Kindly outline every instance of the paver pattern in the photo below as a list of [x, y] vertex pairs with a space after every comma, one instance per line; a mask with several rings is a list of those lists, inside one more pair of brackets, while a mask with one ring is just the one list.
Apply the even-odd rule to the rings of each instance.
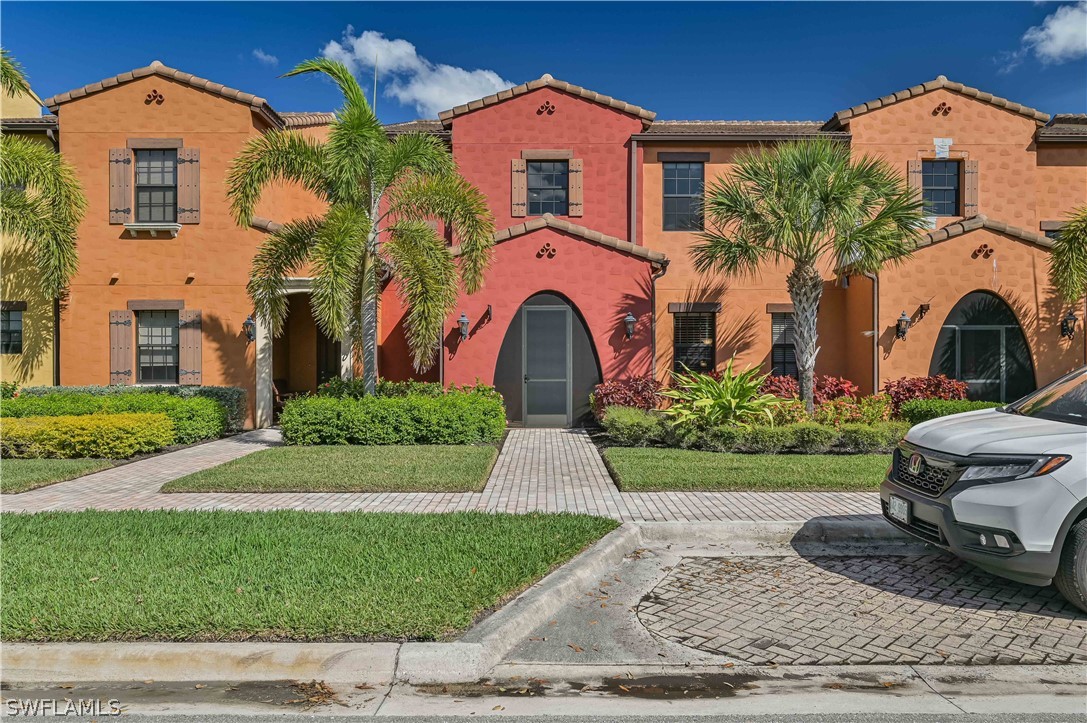
[[277, 430], [259, 430], [124, 465], [32, 491], [0, 498], [4, 512], [32, 512], [49, 510], [190, 509], [254, 510], [293, 509], [328, 511], [439, 512], [481, 510], [517, 513], [569, 511], [607, 516], [623, 521], [716, 521], [720, 520], [797, 521], [819, 516], [879, 515], [879, 501], [876, 493], [694, 492], [622, 493], [616, 487], [589, 436], [584, 430], [546, 429], [512, 429], [508, 435], [485, 489], [478, 493], [160, 493], [163, 483], [281, 443]]
[[946, 554], [896, 557], [686, 557], [637, 605], [638, 620], [652, 632], [670, 641], [754, 664], [1050, 664], [1087, 662], [1087, 616], [1066, 603], [1052, 587], [1038, 588], [996, 578]]

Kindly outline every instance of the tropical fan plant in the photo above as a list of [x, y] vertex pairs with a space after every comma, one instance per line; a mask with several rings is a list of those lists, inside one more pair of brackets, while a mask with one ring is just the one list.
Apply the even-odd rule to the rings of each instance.
[[1065, 301], [1073, 303], [1083, 298], [1087, 292], [1087, 205], [1072, 212], [1054, 240], [1050, 258], [1049, 275], [1051, 283]]
[[[325, 213], [289, 221], [269, 235], [254, 259], [248, 289], [258, 314], [278, 335], [286, 318], [285, 278], [308, 267], [313, 278], [312, 305], [315, 320], [329, 338], [341, 338], [349, 333], [357, 357], [362, 359], [365, 388], [372, 395], [377, 383], [377, 307], [383, 280], [391, 274], [407, 307], [406, 334], [416, 369], [426, 369], [436, 360], [443, 323], [458, 297], [458, 282], [468, 294], [479, 290], [492, 254], [494, 224], [483, 194], [458, 174], [451, 153], [442, 140], [431, 135], [412, 133], [390, 138], [372, 110], [358, 82], [343, 63], [321, 58], [301, 63], [285, 75], [321, 73], [335, 81], [345, 99], [323, 142], [288, 131], [272, 131], [251, 139], [233, 164], [227, 178], [233, 217], [244, 227], [250, 224], [263, 190], [279, 182], [297, 183], [328, 203]], [[459, 267], [444, 239], [427, 223], [438, 218], [451, 227], [460, 244]]]
[[705, 428], [728, 426], [748, 427], [755, 424], [774, 425], [773, 410], [783, 402], [772, 394], [762, 394], [759, 389], [768, 375], [760, 373], [759, 369], [752, 367], [738, 372], [734, 371], [734, 359], [730, 359], [718, 378], [689, 370], [685, 373], [673, 372], [672, 387], [658, 392], [663, 396], [672, 400], [672, 405], [663, 412], [670, 418], [672, 426], [693, 425]]
[[925, 223], [922, 202], [892, 166], [872, 156], [852, 157], [848, 145], [828, 138], [784, 143], [772, 148], [741, 154], [731, 174], [712, 183], [707, 189], [704, 210], [706, 230], [691, 252], [697, 269], [702, 272], [721, 272], [732, 275], [757, 274], [764, 264], [781, 263], [791, 266], [786, 283], [794, 307], [796, 360], [799, 374], [800, 396], [810, 414], [814, 407], [814, 369], [818, 353], [817, 318], [824, 283], [820, 265], [854, 273], [875, 273], [885, 263], [909, 256]]
[[[24, 244], [30, 251], [42, 292], [49, 297], [60, 296], [77, 270], [78, 260], [76, 245], [77, 230], [86, 208], [86, 201], [75, 171], [52, 147], [20, 136], [0, 135], [0, 233]], [[21, 67], [6, 50], [0, 50], [0, 89], [9, 97], [28, 96], [40, 103], [30, 88]]]

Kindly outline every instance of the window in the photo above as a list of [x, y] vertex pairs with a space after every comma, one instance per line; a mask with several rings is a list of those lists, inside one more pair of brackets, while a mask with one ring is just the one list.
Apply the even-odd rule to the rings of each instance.
[[1058, 238], [1061, 232], [1058, 228], [1057, 230], [1048, 230], [1044, 231], [1045, 238], [1054, 239]]
[[136, 223], [177, 223], [177, 149], [148, 149], [135, 151], [136, 161]]
[[923, 198], [926, 214], [938, 216], [960, 216], [960, 161], [922, 161], [922, 184]]
[[179, 336], [179, 312], [174, 310], [137, 311], [137, 343], [138, 383], [178, 383]]
[[536, 216], [548, 213], [559, 216], [568, 216], [569, 178], [569, 161], [527, 161], [528, 216]]
[[794, 340], [795, 326], [793, 313], [772, 313], [771, 317], [772, 323], [772, 349], [771, 356], [772, 374], [778, 376], [791, 376], [798, 379], [798, 368], [796, 362]]
[[21, 354], [23, 350], [23, 310], [2, 310], [0, 314], [0, 354]]
[[664, 162], [663, 167], [663, 231], [680, 231], [703, 230], [702, 206], [704, 183], [704, 164], [700, 162]]
[[711, 313], [675, 313], [674, 318], [674, 370], [680, 372], [688, 370], [703, 372], [712, 371], [715, 367], [716, 331], [716, 315]]

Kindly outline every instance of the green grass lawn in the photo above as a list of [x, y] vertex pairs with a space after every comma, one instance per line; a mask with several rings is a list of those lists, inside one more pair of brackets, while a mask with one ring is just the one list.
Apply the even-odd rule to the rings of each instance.
[[99, 459], [3, 459], [0, 463], [0, 493], [18, 493], [74, 478], [112, 466], [112, 461]]
[[855, 455], [767, 455], [720, 453], [677, 449], [612, 447], [605, 450], [603, 456], [621, 490], [631, 492], [669, 491], [877, 491], [890, 463], [890, 455], [877, 454]]
[[536, 581], [619, 524], [609, 519], [569, 514], [506, 515], [471, 512], [448, 514], [180, 511], [85, 512], [3, 516], [4, 563], [0, 575], [5, 593], [0, 635], [4, 641], [201, 640], [288, 640], [439, 639], [469, 626], [478, 615]]
[[168, 482], [161, 491], [168, 492], [464, 492], [482, 490], [497, 455], [495, 446], [421, 446], [291, 446], [268, 449]]

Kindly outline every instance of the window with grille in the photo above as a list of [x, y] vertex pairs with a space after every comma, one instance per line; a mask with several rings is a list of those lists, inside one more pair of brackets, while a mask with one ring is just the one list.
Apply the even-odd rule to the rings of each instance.
[[674, 313], [674, 370], [680, 372], [689, 370], [703, 372], [712, 371], [715, 367], [716, 331], [716, 315], [711, 313]]
[[21, 354], [23, 350], [23, 310], [2, 310], [0, 314], [0, 354]]
[[960, 216], [960, 161], [922, 161], [922, 191], [925, 213], [937, 216]]
[[704, 164], [700, 162], [664, 162], [663, 167], [663, 231], [691, 231], [703, 229], [702, 207], [704, 184]]
[[794, 339], [795, 327], [793, 313], [774, 313], [771, 315], [772, 321], [772, 347], [771, 358], [772, 374], [779, 376], [791, 376], [798, 379], [798, 368], [796, 362]]
[[526, 165], [527, 177], [528, 215], [541, 215], [548, 213], [558, 216], [568, 216], [569, 198], [569, 161], [528, 161]]
[[179, 312], [174, 310], [137, 311], [137, 343], [138, 383], [178, 383], [179, 335]]
[[136, 185], [135, 194], [137, 223], [177, 223], [177, 149], [149, 149], [135, 151], [136, 163]]

